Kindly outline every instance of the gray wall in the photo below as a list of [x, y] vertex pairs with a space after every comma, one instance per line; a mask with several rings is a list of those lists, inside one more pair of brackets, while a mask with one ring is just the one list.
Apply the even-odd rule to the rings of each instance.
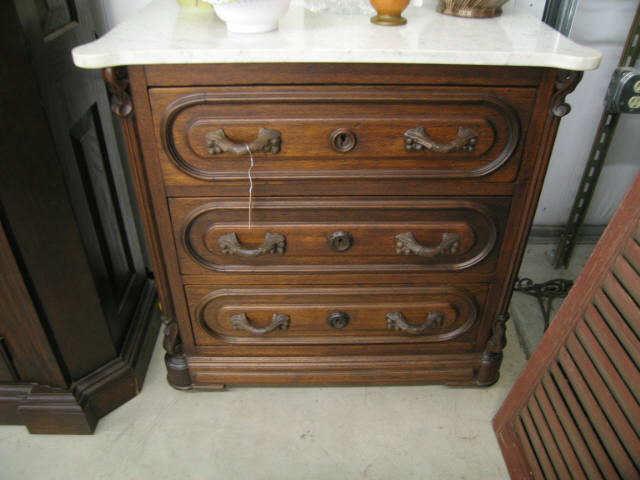
[[[575, 41], [595, 48], [604, 54], [603, 62], [598, 70], [586, 73], [581, 83], [573, 94], [567, 98], [573, 110], [561, 123], [550, 166], [535, 220], [538, 225], [563, 225], [568, 216], [603, 108], [603, 100], [612, 71], [617, 66], [630, 24], [638, 4], [638, 0], [580, 0], [570, 35]], [[587, 224], [599, 225], [607, 223], [640, 166], [640, 115], [624, 115], [620, 122], [586, 220]]]

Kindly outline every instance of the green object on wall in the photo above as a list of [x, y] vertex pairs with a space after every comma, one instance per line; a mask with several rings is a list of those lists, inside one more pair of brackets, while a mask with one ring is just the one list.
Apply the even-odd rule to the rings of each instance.
[[201, 0], [177, 0], [180, 5], [184, 8], [193, 9], [198, 9], [207, 10], [212, 9], [212, 5], [208, 3]]

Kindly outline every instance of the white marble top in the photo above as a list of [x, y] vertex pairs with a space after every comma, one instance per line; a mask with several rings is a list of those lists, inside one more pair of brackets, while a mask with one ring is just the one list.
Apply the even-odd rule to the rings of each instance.
[[74, 62], [82, 68], [101, 68], [120, 65], [203, 63], [296, 62], [402, 63], [556, 67], [571, 70], [590, 70], [598, 67], [602, 55], [595, 50], [578, 45], [527, 13], [513, 8], [506, 8], [502, 16], [491, 19], [470, 19], [447, 16], [435, 12], [434, 0], [427, 0], [423, 7], [411, 7], [405, 11], [408, 24], [400, 27], [384, 27], [371, 24], [367, 15], [342, 15], [327, 13], [313, 13], [300, 7], [292, 7], [281, 20], [279, 31], [262, 34], [245, 35], [227, 33], [224, 23], [210, 11], [195, 11], [181, 10], [175, 0], [154, 0], [151, 4], [97, 40], [72, 50]]

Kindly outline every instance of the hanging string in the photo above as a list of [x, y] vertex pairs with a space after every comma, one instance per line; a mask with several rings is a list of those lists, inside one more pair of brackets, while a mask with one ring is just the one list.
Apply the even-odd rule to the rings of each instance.
[[250, 157], [250, 165], [247, 173], [249, 182], [249, 190], [248, 213], [248, 228], [251, 229], [252, 227], [252, 219], [253, 185], [252, 170], [254, 167], [254, 158], [251, 150], [249, 144], [245, 143], [245, 146]]

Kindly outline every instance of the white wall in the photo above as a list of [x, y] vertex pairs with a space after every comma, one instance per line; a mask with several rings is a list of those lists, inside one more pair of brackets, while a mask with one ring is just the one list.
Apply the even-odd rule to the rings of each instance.
[[[568, 103], [572, 105], [572, 112], [562, 120], [535, 220], [538, 225], [560, 225], [566, 223], [603, 109], [603, 100], [612, 73], [618, 63], [630, 24], [638, 4], [638, 0], [580, 0], [570, 36], [577, 42], [593, 47], [602, 52], [604, 56], [601, 68], [592, 72], [587, 72], [575, 92], [567, 97]], [[620, 121], [585, 222], [596, 225], [607, 223], [640, 166], [640, 115], [623, 115]]]
[[[625, 38], [639, 0], [579, 0], [570, 37], [578, 42], [600, 50], [604, 55], [602, 66], [597, 71], [587, 72], [575, 92], [567, 98], [573, 110], [561, 123], [549, 170], [535, 220], [537, 225], [563, 225], [567, 219], [602, 110], [602, 103], [612, 71], [616, 67]], [[621, 120], [587, 218], [587, 224], [603, 224], [607, 222], [639, 167], [640, 137], [640, 116], [624, 115]], [[96, 12], [102, 16], [102, 24], [107, 30], [147, 4], [151, 0], [93, 0], [96, 4]], [[511, 0], [506, 8], [522, 7], [530, 9], [532, 14], [541, 17], [546, 0]]]
[[107, 31], [115, 26], [133, 13], [147, 5], [152, 0], [93, 0], [93, 2], [96, 6], [95, 11], [102, 16], [102, 23]]
[[[107, 30], [119, 23], [136, 11], [148, 4], [152, 0], [92, 0], [96, 7], [95, 9], [102, 18], [102, 22]], [[508, 8], [519, 7], [529, 8], [532, 14], [541, 17], [544, 8], [545, 0], [511, 0], [508, 5]], [[304, 3], [304, 0], [293, 0], [294, 3]]]

